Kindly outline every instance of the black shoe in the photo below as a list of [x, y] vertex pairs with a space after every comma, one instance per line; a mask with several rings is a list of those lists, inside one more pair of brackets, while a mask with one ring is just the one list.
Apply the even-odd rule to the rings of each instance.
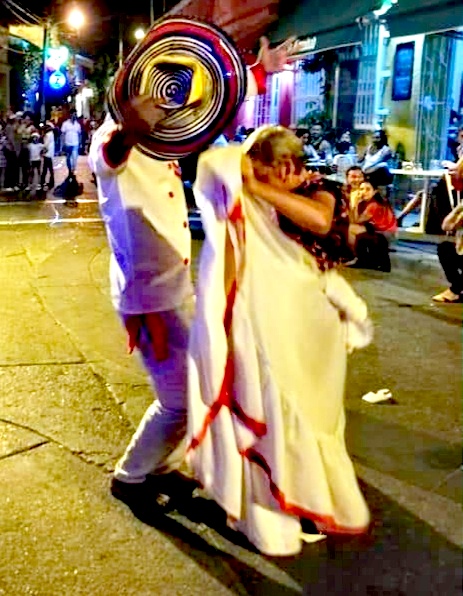
[[159, 496], [163, 506], [169, 508], [169, 510], [175, 509], [180, 510], [187, 506], [191, 500], [194, 492], [200, 485], [196, 480], [185, 476], [179, 472], [174, 471], [169, 473], [148, 476], [147, 480], [156, 485]]
[[151, 487], [147, 481], [140, 483], [127, 483], [114, 478], [112, 478], [110, 487], [111, 493], [114, 497], [128, 505], [129, 507], [141, 505], [144, 505], [151, 501], [154, 504], [156, 500], [157, 493], [151, 489]]

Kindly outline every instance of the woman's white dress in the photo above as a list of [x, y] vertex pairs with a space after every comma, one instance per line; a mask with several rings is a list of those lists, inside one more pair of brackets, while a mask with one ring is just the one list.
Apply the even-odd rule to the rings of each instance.
[[[195, 475], [214, 499], [236, 520], [236, 525], [259, 550], [269, 555], [292, 555], [301, 549], [300, 517], [312, 518], [321, 532], [357, 534], [364, 532], [369, 524], [369, 512], [360, 490], [344, 441], [345, 417], [343, 404], [348, 337], [352, 347], [360, 347], [370, 341], [370, 329], [365, 304], [336, 272], [320, 273], [313, 257], [301, 246], [284, 235], [277, 226], [272, 208], [263, 201], [245, 195], [242, 188], [240, 162], [243, 148], [232, 146], [207, 151], [200, 158], [195, 193], [202, 216], [206, 235], [198, 270], [196, 314], [191, 331], [189, 400], [188, 459]], [[230, 256], [236, 265], [230, 270]]]

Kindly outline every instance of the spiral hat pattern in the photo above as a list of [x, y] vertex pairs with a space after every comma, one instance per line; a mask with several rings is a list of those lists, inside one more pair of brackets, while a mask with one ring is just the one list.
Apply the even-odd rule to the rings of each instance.
[[141, 94], [147, 94], [161, 101], [169, 114], [137, 147], [146, 154], [160, 160], [174, 160], [184, 157], [205, 147], [220, 134], [235, 115], [245, 97], [247, 81], [246, 68], [236, 47], [227, 34], [215, 26], [184, 17], [164, 18], [155, 23], [142, 41], [133, 50], [116, 76], [108, 97], [108, 106], [112, 117], [118, 123], [123, 121], [120, 107], [129, 99]]

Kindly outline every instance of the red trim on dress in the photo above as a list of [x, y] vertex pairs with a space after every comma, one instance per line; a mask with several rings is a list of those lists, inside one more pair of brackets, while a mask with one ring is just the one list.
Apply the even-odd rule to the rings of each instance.
[[320, 532], [326, 532], [332, 534], [341, 534], [358, 535], [363, 534], [368, 531], [369, 525], [359, 528], [354, 528], [338, 525], [332, 516], [322, 514], [309, 511], [299, 506], [287, 502], [286, 497], [273, 480], [271, 469], [264, 457], [253, 448], [250, 448], [240, 454], [244, 457], [261, 468], [267, 476], [269, 481], [271, 493], [279, 505], [280, 509], [286, 513], [294, 515], [301, 518], [306, 518], [311, 520], [316, 524], [317, 528]]
[[[211, 405], [203, 423], [201, 430], [191, 441], [188, 450], [197, 448], [204, 439], [210, 425], [219, 413], [222, 406], [228, 407], [233, 414], [249, 429], [259, 438], [265, 435], [267, 431], [267, 427], [265, 423], [254, 419], [246, 414], [242, 408], [233, 397], [234, 365], [232, 355], [228, 352], [224, 375], [218, 397], [215, 402]], [[223, 323], [226, 335], [229, 336], [231, 328], [234, 304], [238, 287], [236, 276], [233, 280], [227, 296], [225, 312], [223, 319]], [[229, 215], [229, 219], [234, 225], [244, 224], [244, 218], [241, 203], [237, 202]]]

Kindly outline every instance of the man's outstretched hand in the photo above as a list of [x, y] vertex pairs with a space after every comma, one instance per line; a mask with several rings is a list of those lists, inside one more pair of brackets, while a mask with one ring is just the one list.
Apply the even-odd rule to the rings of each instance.
[[267, 73], [273, 73], [282, 71], [289, 58], [296, 37], [291, 37], [276, 47], [274, 48], [270, 48], [270, 43], [267, 37], [260, 37], [260, 48], [258, 56], [258, 61], [260, 62]]

